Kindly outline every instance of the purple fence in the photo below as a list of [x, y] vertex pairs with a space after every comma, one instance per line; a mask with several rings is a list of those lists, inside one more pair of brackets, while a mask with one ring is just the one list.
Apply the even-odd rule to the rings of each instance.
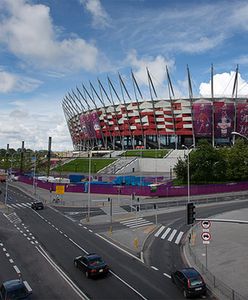
[[[101, 182], [97, 183], [95, 182], [91, 184], [91, 193], [102, 194], [114, 194], [129, 195], [134, 194], [137, 196], [164, 197], [187, 196], [188, 191], [187, 189], [187, 185], [183, 186], [173, 186], [171, 182], [161, 185], [156, 188], [152, 190], [150, 186], [139, 186], [121, 185], [117, 186], [110, 183], [106, 184]], [[220, 193], [224, 193], [242, 191], [248, 190], [248, 182], [241, 182], [237, 183], [218, 184], [200, 185], [190, 185], [190, 194], [193, 195], [216, 194]], [[88, 182], [80, 184], [65, 184], [65, 191], [68, 192], [84, 193], [88, 191]], [[56, 189], [56, 183], [52, 183], [36, 180], [37, 187], [53, 191], [57, 190]], [[19, 181], [29, 184], [33, 185], [33, 178], [24, 176], [19, 176]]]

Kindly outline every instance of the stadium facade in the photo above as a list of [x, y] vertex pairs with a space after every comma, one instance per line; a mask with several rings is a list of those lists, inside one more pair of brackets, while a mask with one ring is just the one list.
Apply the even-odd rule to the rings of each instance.
[[90, 82], [90, 87], [86, 88], [83, 84], [81, 89], [77, 88], [68, 93], [63, 100], [62, 105], [75, 150], [84, 150], [96, 148], [109, 149], [135, 149], [140, 148], [145, 149], [154, 148], [158, 149], [172, 147], [179, 147], [183, 144], [189, 146], [196, 143], [201, 139], [207, 139], [214, 145], [226, 145], [231, 143], [233, 130], [247, 137], [248, 133], [248, 99], [237, 97], [237, 69], [234, 81], [232, 97], [214, 97], [212, 87], [212, 96], [208, 98], [195, 98], [192, 93], [190, 76], [188, 70], [189, 90], [189, 98], [176, 99], [167, 69], [169, 99], [158, 99], [149, 71], [147, 69], [148, 80], [150, 91], [150, 100], [144, 100], [141, 91], [132, 72], [134, 99], [132, 99], [120, 74], [119, 79], [122, 100], [112, 82], [108, 79], [108, 94], [102, 83], [98, 80], [99, 87], [98, 91]]

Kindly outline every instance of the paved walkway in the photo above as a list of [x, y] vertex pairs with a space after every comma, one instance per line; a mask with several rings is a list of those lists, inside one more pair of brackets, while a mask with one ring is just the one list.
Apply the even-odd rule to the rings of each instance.
[[[248, 299], [248, 279], [247, 275], [248, 265], [248, 224], [244, 225], [227, 223], [212, 223], [210, 230], [212, 238], [210, 244], [206, 247], [202, 242], [201, 237], [202, 229], [199, 224], [194, 227], [193, 236], [190, 245], [187, 238], [183, 246], [185, 257], [189, 264], [196, 267], [204, 276], [209, 286], [220, 299], [224, 299], [241, 300]], [[112, 231], [110, 226], [108, 231], [102, 233], [107, 239], [124, 248], [135, 255], [140, 255], [146, 239], [157, 227], [154, 220], [154, 224], [144, 227], [133, 229], [128, 228], [116, 231]], [[88, 201], [88, 194], [76, 193], [67, 193], [63, 196], [64, 206], [83, 207], [87, 207]], [[226, 219], [233, 219], [248, 220], [248, 209], [244, 209], [220, 215], [215, 217]], [[61, 206], [61, 204], [56, 204], [52, 203], [53, 196], [49, 191], [41, 189], [37, 189], [38, 198], [55, 206]], [[110, 223], [110, 219], [109, 215], [101, 215], [90, 218], [90, 223], [84, 219], [81, 221], [85, 224], [97, 224]], [[107, 201], [108, 195], [103, 195], [91, 194], [91, 199], [96, 206], [99, 201], [100, 206]], [[15, 181], [12, 185], [21, 189], [25, 192], [33, 195], [33, 190], [32, 186]], [[113, 221], [121, 221], [137, 217], [134, 213], [127, 213], [115, 215]], [[119, 200], [121, 205], [126, 204], [130, 205], [130, 197], [123, 195]], [[170, 210], [186, 209], [182, 206], [181, 208], [168, 208], [159, 210], [158, 214]], [[150, 211], [139, 213], [139, 217], [144, 217], [147, 215], [153, 215], [154, 211]], [[147, 201], [144, 197], [140, 201]], [[244, 196], [247, 192], [240, 193]], [[217, 197], [217, 195], [211, 195], [211, 197]], [[210, 196], [202, 196], [205, 198]], [[238, 295], [235, 291], [238, 291]]]

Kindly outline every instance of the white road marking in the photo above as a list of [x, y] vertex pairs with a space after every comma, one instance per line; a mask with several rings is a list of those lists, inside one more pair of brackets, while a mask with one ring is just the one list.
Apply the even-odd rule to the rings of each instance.
[[165, 238], [168, 234], [170, 232], [171, 228], [170, 227], [166, 229], [166, 230], [161, 237], [161, 239], [165, 239]]
[[151, 268], [157, 271], [158, 271], [158, 268], [157, 268], [153, 266], [151, 266]]
[[163, 230], [164, 230], [165, 226], [161, 226], [157, 232], [155, 233], [155, 237], [158, 237]]
[[163, 275], [171, 279], [171, 276], [165, 273], [163, 273]]
[[151, 225], [154, 223], [151, 222], [146, 223], [140, 224], [133, 226], [128, 227], [132, 229], [133, 228], [135, 228], [142, 227]]
[[13, 267], [18, 275], [19, 274], [21, 273], [19, 269], [15, 264]]
[[168, 239], [168, 241], [170, 241], [171, 242], [175, 235], [177, 231], [178, 230], [174, 229]]
[[86, 294], [83, 293], [80, 289], [66, 274], [50, 257], [46, 252], [41, 246], [36, 247], [36, 248], [40, 253], [50, 264], [60, 275], [71, 287], [80, 298], [84, 300], [89, 300], [89, 299]]
[[180, 232], [177, 237], [175, 243], [178, 244], [179, 244], [180, 241], [184, 233], [185, 232]]
[[9, 259], [9, 262], [13, 264], [14, 263], [13, 259]]
[[138, 220], [142, 220], [144, 218], [136, 218], [138, 219], [132, 219], [119, 222], [122, 224], [133, 222]]

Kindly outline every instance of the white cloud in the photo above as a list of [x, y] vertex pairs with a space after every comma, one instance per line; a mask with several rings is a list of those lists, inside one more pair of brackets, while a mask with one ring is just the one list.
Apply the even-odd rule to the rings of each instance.
[[80, 3], [84, 5], [85, 9], [92, 15], [93, 19], [93, 26], [96, 27], [108, 27], [109, 25], [109, 17], [107, 13], [102, 6], [100, 0], [79, 0]]
[[18, 99], [9, 103], [9, 109], [2, 111], [1, 115], [0, 124], [1, 131], [0, 132], [0, 138], [1, 144], [0, 148], [8, 143], [11, 148], [21, 148], [21, 141], [25, 141], [25, 147], [33, 149], [47, 149], [48, 141], [48, 137], [52, 136], [52, 150], [72, 150], [72, 142], [62, 110], [60, 101], [51, 101], [50, 98], [61, 99], [60, 95], [50, 95], [45, 97], [39, 96], [30, 100], [26, 100]]
[[[213, 78], [214, 96], [231, 96], [233, 91], [234, 81], [235, 77], [235, 73], [236, 72], [232, 71], [229, 73], [225, 72], [220, 74], [215, 74]], [[240, 74], [238, 74], [238, 96], [248, 96], [248, 82], [247, 82], [242, 78]], [[209, 97], [210, 95], [211, 97], [211, 81], [210, 81], [206, 83], [201, 83], [199, 88], [200, 92], [200, 95]]]
[[2, 70], [0, 70], [0, 92], [3, 93], [7, 93], [15, 91], [24, 92], [29, 92], [37, 88], [38, 86], [42, 84], [42, 82], [38, 80], [24, 76], [21, 76], [17, 74], [13, 74]]
[[67, 71], [83, 69], [90, 70], [94, 70], [96, 66], [96, 62], [98, 54], [98, 50], [93, 44], [87, 43], [83, 38], [74, 38], [59, 40], [59, 36], [53, 24], [50, 14], [50, 8], [44, 5], [33, 5], [25, 0], [2, 0], [3, 2], [0, 8], [6, 15], [1, 14], [0, 27], [0, 39], [1, 43], [6, 45], [11, 52], [19, 58], [37, 68], [47, 68], [50, 70], [56, 70]]
[[147, 72], [146, 68], [148, 68], [150, 74], [151, 74], [154, 86], [158, 87], [162, 85], [163, 84], [166, 77], [166, 64], [169, 69], [174, 67], [174, 61], [172, 60], [166, 60], [163, 56], [159, 55], [155, 57], [147, 56], [145, 56], [140, 59], [137, 58], [137, 52], [134, 50], [128, 54], [127, 60], [133, 68], [135, 70], [133, 71], [136, 78], [139, 83], [144, 85], [148, 85], [148, 81]]

